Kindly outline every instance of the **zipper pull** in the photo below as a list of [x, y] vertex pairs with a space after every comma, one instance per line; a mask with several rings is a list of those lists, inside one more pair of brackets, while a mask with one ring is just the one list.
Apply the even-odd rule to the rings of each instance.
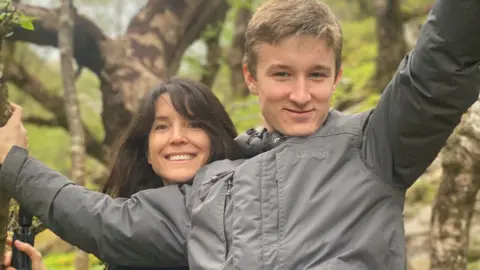
[[226, 196], [231, 196], [232, 181], [230, 179], [227, 184], [227, 187]]

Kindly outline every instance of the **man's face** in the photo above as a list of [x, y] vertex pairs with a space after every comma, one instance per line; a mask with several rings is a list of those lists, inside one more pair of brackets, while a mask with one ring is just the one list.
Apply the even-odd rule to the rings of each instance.
[[337, 82], [341, 74], [341, 69], [335, 78], [335, 55], [333, 49], [327, 46], [324, 40], [308, 36], [292, 36], [283, 39], [274, 45], [266, 44], [261, 44], [258, 51], [256, 78], [244, 67], [245, 78], [251, 92], [259, 97], [261, 111], [265, 120], [267, 129], [277, 131], [288, 136], [307, 136], [312, 134], [323, 124], [330, 107], [330, 101]]

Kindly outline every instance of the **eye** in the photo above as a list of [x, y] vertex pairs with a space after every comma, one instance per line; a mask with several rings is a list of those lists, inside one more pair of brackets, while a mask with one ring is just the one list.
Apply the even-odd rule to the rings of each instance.
[[277, 72], [273, 74], [273, 76], [278, 77], [288, 77], [291, 75], [287, 72]]
[[191, 122], [186, 125], [190, 128], [202, 128], [202, 127], [200, 122]]
[[156, 124], [154, 127], [155, 130], [163, 130], [168, 128], [169, 127], [165, 124]]
[[329, 76], [327, 73], [321, 72], [314, 72], [313, 74], [312, 72], [310, 76], [316, 78], [325, 78]]

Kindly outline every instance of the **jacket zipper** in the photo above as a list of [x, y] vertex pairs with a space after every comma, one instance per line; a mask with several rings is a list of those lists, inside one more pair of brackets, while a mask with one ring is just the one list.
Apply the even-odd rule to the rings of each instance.
[[225, 241], [225, 259], [226, 261], [229, 253], [229, 246], [230, 242], [229, 241], [227, 232], [228, 228], [227, 223], [227, 217], [226, 215], [227, 205], [229, 201], [230, 198], [231, 200], [231, 189], [233, 185], [232, 182], [232, 178], [229, 178], [227, 182], [227, 187], [225, 195], [224, 203], [223, 220], [223, 224], [224, 228], [223, 229]]

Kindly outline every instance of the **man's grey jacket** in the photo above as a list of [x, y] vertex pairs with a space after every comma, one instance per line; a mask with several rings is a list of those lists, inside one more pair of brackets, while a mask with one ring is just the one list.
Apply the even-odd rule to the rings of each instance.
[[397, 72], [374, 110], [352, 115], [331, 111], [323, 127], [311, 136], [290, 138], [275, 148], [245, 161], [219, 161], [203, 168], [197, 175], [193, 185], [173, 186], [140, 192], [129, 199], [113, 199], [103, 194], [89, 191], [74, 184], [36, 160], [27, 157], [26, 151], [15, 147], [7, 156], [0, 175], [0, 186], [4, 188], [63, 239], [108, 262], [136, 266], [172, 266], [189, 264], [191, 269], [310, 269], [395, 270], [406, 269], [405, 240], [402, 214], [405, 192], [424, 171], [438, 153], [465, 111], [478, 99], [480, 79], [480, 37], [478, 33], [480, 0], [438, 0], [422, 29], [416, 48], [402, 61]]

